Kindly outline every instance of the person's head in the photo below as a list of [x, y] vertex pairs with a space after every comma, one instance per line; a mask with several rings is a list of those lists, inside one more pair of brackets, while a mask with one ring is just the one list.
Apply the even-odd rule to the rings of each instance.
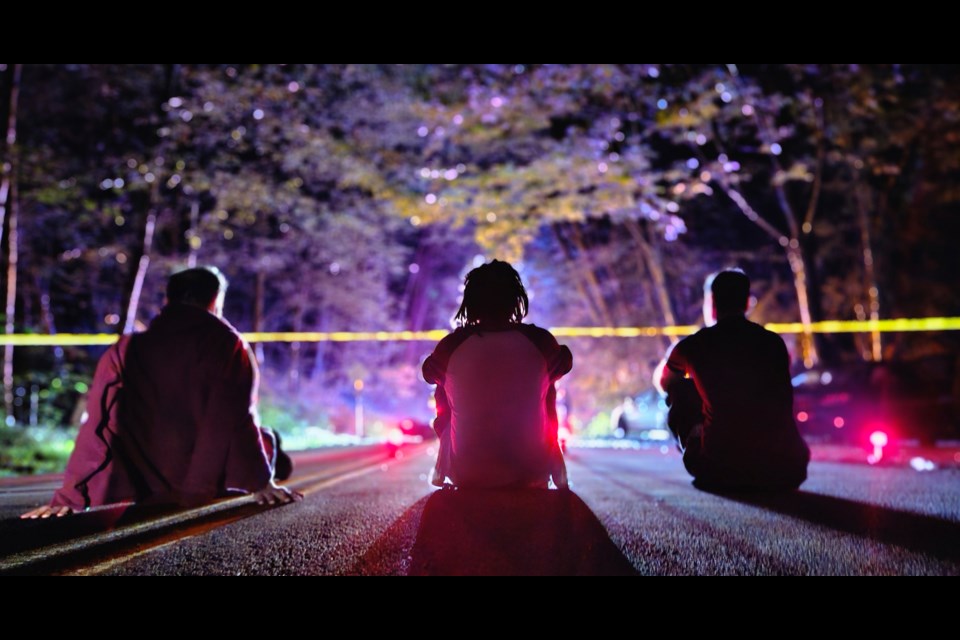
[[750, 279], [742, 270], [736, 269], [722, 271], [707, 278], [704, 289], [704, 319], [709, 326], [713, 321], [733, 316], [744, 315], [748, 307], [750, 295]]
[[222, 273], [214, 266], [187, 269], [174, 274], [169, 279], [167, 286], [166, 296], [168, 304], [185, 304], [201, 308], [222, 317], [223, 305], [228, 283]]
[[466, 276], [463, 302], [455, 318], [461, 326], [521, 323], [528, 313], [529, 299], [519, 274], [511, 265], [505, 262], [496, 260], [473, 270]]

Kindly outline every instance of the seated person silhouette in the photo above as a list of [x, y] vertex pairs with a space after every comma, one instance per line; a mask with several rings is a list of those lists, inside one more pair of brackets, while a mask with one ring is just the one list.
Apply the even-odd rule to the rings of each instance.
[[470, 272], [466, 278], [463, 302], [456, 317], [461, 327], [440, 342], [423, 367], [425, 381], [436, 386], [437, 417], [433, 425], [441, 441], [432, 483], [442, 487], [446, 481], [463, 488], [504, 488], [547, 487], [550, 478], [558, 488], [568, 488], [565, 465], [559, 445], [555, 382], [572, 370], [572, 354], [566, 346], [560, 346], [549, 331], [522, 322], [527, 315], [529, 300], [519, 274], [506, 262], [494, 261]]
[[259, 427], [256, 409], [257, 365], [244, 338], [221, 317], [228, 282], [215, 267], [187, 269], [169, 278], [166, 305], [144, 333], [124, 336], [101, 356], [89, 391], [88, 416], [80, 430], [64, 476], [63, 485], [49, 504], [21, 516], [30, 519], [66, 516], [76, 510], [120, 502], [195, 505], [239, 491], [253, 493], [260, 504], [280, 504], [300, 499], [301, 495], [273, 482], [287, 478], [293, 470], [288, 456], [280, 450], [279, 437], [271, 430]]
[[810, 454], [794, 422], [788, 352], [782, 338], [745, 318], [750, 294], [750, 280], [741, 270], [728, 270], [707, 278], [704, 311], [708, 326], [676, 344], [666, 359], [659, 382], [660, 389], [667, 394], [669, 409], [668, 423], [683, 451], [683, 463], [699, 487], [723, 490], [793, 490], [805, 481]]

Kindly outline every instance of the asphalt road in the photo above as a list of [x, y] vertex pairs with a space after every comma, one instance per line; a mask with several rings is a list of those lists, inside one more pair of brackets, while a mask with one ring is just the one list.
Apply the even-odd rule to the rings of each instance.
[[302, 503], [271, 509], [258, 508], [242, 498], [192, 512], [101, 512], [75, 515], [70, 523], [21, 523], [13, 519], [21, 510], [48, 498], [52, 484], [0, 484], [0, 574], [50, 573], [128, 575], [369, 575], [478, 574], [670, 575], [679, 574], [960, 574], [960, 470], [951, 468], [921, 473], [905, 467], [889, 468], [816, 461], [801, 492], [782, 496], [715, 495], [692, 488], [675, 453], [649, 450], [573, 449], [567, 457], [573, 493], [541, 490], [514, 492], [434, 491], [426, 482], [431, 456], [427, 447], [411, 448], [402, 460], [390, 460], [377, 450], [300, 459], [294, 481], [307, 495]]

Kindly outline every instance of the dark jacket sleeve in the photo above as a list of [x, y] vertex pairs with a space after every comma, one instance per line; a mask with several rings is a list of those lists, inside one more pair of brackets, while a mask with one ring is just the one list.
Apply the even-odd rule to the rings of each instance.
[[425, 361], [422, 370], [424, 379], [428, 384], [435, 385], [441, 385], [443, 384], [450, 358], [455, 350], [463, 341], [466, 331], [461, 329], [449, 335], [439, 342], [434, 351]]
[[253, 491], [263, 489], [271, 478], [271, 472], [261, 443], [255, 405], [258, 372], [245, 342], [238, 336], [232, 336], [217, 352], [218, 356], [208, 364], [211, 384], [206, 407], [182, 490], [189, 497], [197, 499], [214, 498], [220, 489], [229, 456], [233, 458], [229, 467], [234, 469], [247, 467], [250, 473], [245, 477], [226, 478], [229, 483], [246, 485], [229, 487]]
[[437, 415], [433, 424], [435, 432], [440, 436], [450, 427], [451, 415], [449, 401], [444, 387], [446, 374], [450, 358], [455, 350], [470, 336], [469, 330], [461, 329], [443, 339], [423, 364], [423, 377], [428, 384], [436, 385], [435, 398]]
[[546, 361], [551, 384], [547, 391], [546, 408], [547, 427], [551, 443], [556, 444], [559, 427], [557, 408], [557, 393], [555, 383], [572, 370], [573, 364], [573, 358], [571, 350], [566, 345], [560, 345], [554, 336], [547, 330], [531, 325], [523, 325], [521, 329], [526, 337], [539, 349]]
[[523, 325], [521, 329], [526, 337], [534, 343], [546, 359], [551, 382], [555, 382], [572, 371], [573, 366], [573, 358], [571, 350], [566, 345], [560, 345], [552, 334], [547, 330], [531, 325]]
[[118, 432], [118, 405], [122, 390], [123, 355], [129, 343], [129, 336], [124, 336], [120, 341], [109, 348], [99, 360], [87, 397], [87, 416], [80, 429], [65, 471], [63, 485], [55, 494], [51, 502], [51, 506], [66, 506], [77, 510], [100, 505], [112, 500], [116, 487], [124, 479], [114, 477], [120, 470], [113, 454], [113, 441]]

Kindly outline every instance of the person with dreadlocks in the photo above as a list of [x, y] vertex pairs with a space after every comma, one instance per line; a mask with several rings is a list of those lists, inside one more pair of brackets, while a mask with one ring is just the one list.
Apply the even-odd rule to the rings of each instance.
[[522, 322], [528, 313], [529, 299], [519, 274], [510, 264], [496, 260], [471, 271], [466, 278], [463, 301], [456, 317], [460, 328], [441, 341], [422, 367], [426, 382], [436, 386], [437, 417], [433, 425], [440, 439], [440, 450], [432, 481], [435, 486], [451, 485], [467, 488], [506, 488], [547, 487], [551, 477], [556, 488], [566, 489], [568, 485], [562, 453], [559, 446], [555, 383], [572, 369], [572, 353], [548, 331]]

